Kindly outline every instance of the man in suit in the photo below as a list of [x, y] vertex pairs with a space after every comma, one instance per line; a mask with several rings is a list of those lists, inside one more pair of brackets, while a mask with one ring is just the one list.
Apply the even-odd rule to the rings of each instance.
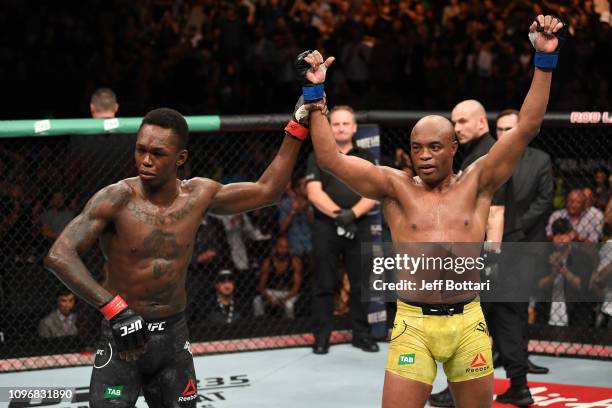
[[73, 336], [77, 335], [78, 331], [76, 324], [76, 314], [74, 311], [76, 299], [74, 294], [66, 288], [62, 288], [57, 295], [57, 308], [39, 322], [38, 331], [39, 336], [43, 338], [54, 338], [66, 336]]
[[[550, 157], [547, 153], [531, 147], [527, 147], [514, 174], [511, 178], [519, 227], [524, 235], [523, 242], [547, 242], [545, 227], [549, 215], [552, 209], [553, 189], [552, 164]], [[500, 112], [496, 120], [496, 134], [498, 139], [502, 137], [515, 126], [518, 120], [518, 111], [509, 109]]]
[[[554, 193], [553, 188], [552, 165], [550, 157], [547, 153], [528, 146], [521, 159], [517, 168], [509, 182], [509, 188], [512, 193], [516, 222], [514, 223], [516, 238], [515, 242], [548, 242], [545, 228], [548, 217], [553, 208], [552, 203]], [[518, 122], [518, 110], [508, 109], [499, 113], [496, 119], [496, 136], [498, 140], [508, 133]], [[527, 360], [529, 374], [545, 374], [549, 372], [548, 368], [538, 366]], [[527, 256], [526, 262], [531, 262], [531, 270], [537, 273], [547, 266], [537, 264], [541, 257]], [[525, 350], [528, 344], [527, 332], [526, 309], [520, 313], [524, 326]], [[520, 302], [515, 305], [522, 305]]]

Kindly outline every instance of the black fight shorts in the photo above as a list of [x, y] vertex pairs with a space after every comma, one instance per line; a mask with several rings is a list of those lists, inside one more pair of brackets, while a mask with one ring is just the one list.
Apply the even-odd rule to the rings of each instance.
[[102, 336], [97, 348], [90, 385], [90, 407], [95, 408], [115, 407], [113, 408], [134, 407], [141, 390], [149, 407], [168, 407], [195, 408], [197, 396], [197, 385], [191, 347], [188, 338], [188, 331], [184, 314], [182, 313], [160, 320], [146, 322], [147, 334], [146, 351], [137, 361], [129, 362], [120, 359], [109, 324], [105, 319], [102, 323]]

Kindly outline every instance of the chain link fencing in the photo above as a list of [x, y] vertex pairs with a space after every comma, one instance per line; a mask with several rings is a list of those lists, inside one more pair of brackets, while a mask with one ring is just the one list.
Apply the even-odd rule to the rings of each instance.
[[[133, 162], [134, 134], [104, 134], [9, 138], [0, 139], [0, 314], [0, 372], [91, 363], [95, 350], [102, 314], [81, 300], [76, 300], [72, 321], [57, 325], [58, 295], [65, 299], [62, 283], [42, 266], [42, 259], [65, 224], [80, 211], [91, 195], [104, 186], [136, 174]], [[289, 305], [268, 303], [258, 291], [261, 267], [273, 253], [283, 223], [279, 208], [300, 201], [300, 183], [312, 145], [305, 143], [294, 171], [293, 185], [281, 204], [234, 216], [206, 216], [198, 232], [186, 280], [188, 302], [186, 311], [194, 354], [308, 345], [311, 341], [310, 321], [311, 283], [315, 266], [307, 249], [290, 246], [291, 252], [301, 260], [303, 277], [297, 297]], [[189, 146], [190, 157], [181, 172], [181, 177], [208, 177], [223, 183], [256, 180], [274, 156], [283, 137], [280, 130], [243, 131], [192, 133]], [[555, 177], [555, 206], [562, 209], [569, 186], [594, 187], [592, 174], [599, 168], [611, 169], [611, 127], [544, 126], [533, 146], [547, 152], [553, 158]], [[578, 326], [554, 327], [540, 313], [547, 305], [534, 304], [530, 331], [532, 351], [550, 354], [568, 354], [610, 359], [611, 317], [603, 312], [600, 303], [578, 304], [585, 321]], [[348, 341], [348, 281], [338, 267], [338, 288], [334, 310], [336, 331], [332, 341]], [[409, 126], [387, 126], [380, 122], [382, 162], [391, 163], [398, 147], [408, 150]], [[82, 257], [96, 280], [102, 280], [103, 255], [96, 245]], [[219, 305], [218, 294], [232, 292], [233, 307]], [[298, 209], [307, 221], [309, 208], [302, 205]], [[235, 278], [226, 280], [222, 270], [231, 270]], [[393, 304], [386, 306], [392, 312]]]

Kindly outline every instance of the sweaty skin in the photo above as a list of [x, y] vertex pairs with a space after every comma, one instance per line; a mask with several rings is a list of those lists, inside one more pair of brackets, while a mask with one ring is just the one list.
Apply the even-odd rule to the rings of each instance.
[[[442, 116], [427, 116], [419, 121], [411, 133], [411, 155], [417, 175], [413, 178], [403, 171], [385, 168], [388, 180], [395, 194], [382, 200], [383, 213], [388, 222], [393, 243], [450, 243], [454, 242], [469, 243], [483, 243], [492, 195], [491, 191], [478, 192], [478, 167], [472, 166], [459, 176], [451, 174], [452, 159], [457, 149], [452, 124]], [[476, 291], [465, 291], [458, 293], [445, 293], [421, 291], [397, 292], [401, 298], [415, 301], [431, 303], [454, 303], [463, 301], [475, 296]], [[406, 247], [417, 256], [423, 253], [429, 256], [443, 257], [448, 254], [449, 246], [437, 249], [430, 245]], [[476, 258], [479, 254], [479, 245], [465, 246], [452, 249], [454, 253], [472, 251], [461, 255]], [[420, 285], [423, 276], [404, 274], [400, 274], [397, 278], [414, 281]], [[433, 275], [428, 280], [442, 278], [439, 271], [430, 271]], [[478, 276], [471, 274], [461, 278], [478, 282]]]
[[[380, 201], [394, 243], [442, 243], [446, 242], [483, 243], [492, 195], [512, 174], [525, 148], [538, 131], [545, 113], [550, 87], [551, 73], [536, 69], [530, 89], [521, 109], [517, 125], [504, 139], [497, 142], [487, 155], [483, 156], [459, 175], [452, 174], [452, 164], [458, 145], [454, 138], [453, 124], [442, 116], [428, 116], [421, 119], [414, 127], [411, 134], [411, 156], [417, 176], [413, 178], [404, 172], [384, 166], [377, 166], [359, 158], [340, 154], [336, 149], [327, 118], [318, 111], [316, 106], [311, 109], [311, 135], [316, 156], [321, 168], [333, 174], [362, 196]], [[472, 298], [477, 293], [466, 291], [461, 293], [441, 294], [411, 291], [410, 293], [397, 293], [401, 298], [430, 303], [454, 303]], [[477, 257], [477, 251], [469, 256]]]
[[[134, 157], [140, 175], [106, 187], [94, 195], [81, 213], [68, 225], [54, 244], [45, 260], [45, 264], [74, 292], [93, 306], [100, 307], [118, 294], [124, 299], [132, 310], [147, 320], [160, 319], [184, 311], [186, 303], [185, 276], [192, 254], [196, 232], [206, 211], [222, 214], [240, 213], [275, 203], [280, 197], [289, 180], [301, 143], [287, 134], [277, 155], [257, 182], [222, 185], [209, 179], [197, 178], [184, 181], [177, 180], [177, 169], [187, 160], [187, 151], [179, 149], [172, 130], [146, 124], [139, 131]], [[104, 256], [104, 278], [101, 285], [94, 279], [79, 257], [99, 239]]]

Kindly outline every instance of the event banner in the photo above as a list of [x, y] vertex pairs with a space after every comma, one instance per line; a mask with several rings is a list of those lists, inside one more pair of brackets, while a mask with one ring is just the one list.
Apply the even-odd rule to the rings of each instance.
[[[376, 164], [379, 164], [381, 159], [380, 144], [380, 128], [376, 125], [360, 125], [357, 132], [354, 137], [354, 141], [357, 146], [370, 152], [375, 160]], [[385, 305], [380, 298], [375, 296], [368, 299], [370, 302], [368, 306], [368, 321], [371, 326], [372, 335], [376, 338], [380, 338], [385, 337], [387, 328], [386, 322], [387, 318]], [[380, 204], [376, 204], [371, 211], [367, 215], [372, 237], [367, 253], [381, 253], [382, 249], [382, 218]]]

